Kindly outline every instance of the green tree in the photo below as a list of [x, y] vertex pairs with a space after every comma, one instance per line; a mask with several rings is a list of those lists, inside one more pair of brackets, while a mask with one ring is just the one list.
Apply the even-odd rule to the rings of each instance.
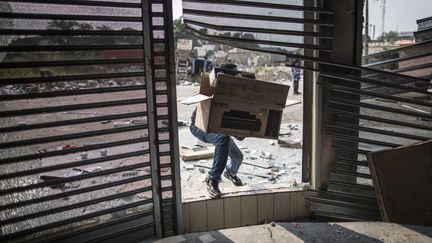
[[[201, 46], [200, 42], [199, 41], [199, 37], [187, 29], [182, 17], [179, 18], [174, 20], [173, 23], [174, 35], [175, 43], [177, 43], [177, 40], [180, 39], [188, 39], [193, 41], [193, 47], [200, 46]], [[207, 29], [200, 29], [205, 33], [207, 33]]]
[[394, 42], [400, 39], [399, 34], [398, 32], [394, 31], [384, 32], [380, 37], [378, 37], [379, 42], [380, 41], [385, 41], [393, 43]]

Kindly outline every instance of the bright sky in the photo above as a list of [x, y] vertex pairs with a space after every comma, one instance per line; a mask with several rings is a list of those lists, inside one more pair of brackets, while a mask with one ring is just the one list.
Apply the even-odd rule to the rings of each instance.
[[[417, 27], [416, 20], [419, 19], [432, 16], [432, 0], [385, 0], [386, 2], [385, 31], [416, 31]], [[382, 30], [381, 29], [382, 24], [381, 18], [382, 8], [381, 8], [383, 0], [369, 0], [370, 6], [370, 24], [376, 25], [375, 38], [381, 35]], [[174, 19], [179, 18], [182, 14], [181, 0], [173, 0], [173, 12]]]
[[[386, 0], [385, 30], [387, 32], [392, 30], [395, 31], [416, 31], [417, 27], [416, 20], [432, 16], [432, 0]], [[382, 8], [381, 8], [383, 0], [369, 0], [370, 7], [369, 8], [370, 20], [370, 24], [376, 25], [376, 30], [375, 37], [381, 35], [382, 30], [381, 25], [382, 27], [381, 15], [382, 17]], [[372, 35], [372, 32], [369, 33]]]

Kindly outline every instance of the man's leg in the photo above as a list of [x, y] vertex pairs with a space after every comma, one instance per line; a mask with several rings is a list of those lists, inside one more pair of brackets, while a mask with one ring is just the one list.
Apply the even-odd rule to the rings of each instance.
[[296, 78], [294, 80], [294, 94], [298, 93], [299, 80]]
[[227, 163], [228, 158], [230, 141], [230, 137], [226, 135], [207, 133], [203, 131], [198, 128], [193, 124], [190, 126], [190, 130], [193, 135], [202, 141], [208, 143], [212, 143], [215, 147], [215, 154], [212, 168], [209, 170], [207, 184], [209, 193], [211, 198], [217, 198], [221, 196], [221, 193], [218, 187], [219, 182], [221, 179], [221, 175]]
[[226, 169], [230, 175], [234, 176], [236, 175], [243, 160], [243, 155], [241, 151], [235, 143], [233, 139], [231, 138], [230, 137], [229, 156], [230, 160], [227, 164]]

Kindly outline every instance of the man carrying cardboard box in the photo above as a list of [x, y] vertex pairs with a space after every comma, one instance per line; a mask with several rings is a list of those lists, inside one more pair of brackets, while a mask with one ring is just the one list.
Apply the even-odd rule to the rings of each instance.
[[[236, 175], [243, 160], [243, 154], [234, 141], [229, 135], [222, 134], [208, 133], [195, 126], [195, 122], [197, 109], [195, 109], [191, 117], [191, 123], [190, 130], [192, 134], [200, 140], [206, 143], [210, 143], [215, 146], [214, 159], [212, 167], [205, 179], [210, 197], [213, 198], [219, 198], [221, 195], [218, 185], [221, 180], [222, 173], [225, 168], [224, 176], [236, 186], [243, 186], [241, 179]], [[238, 72], [235, 64], [229, 63], [222, 64], [220, 68], [227, 74], [234, 75]], [[244, 137], [235, 137], [240, 141], [244, 139]], [[228, 164], [228, 156], [230, 160]]]
[[[215, 69], [209, 74], [203, 72], [199, 93], [180, 102], [186, 105], [197, 104], [197, 108], [192, 115], [190, 130], [194, 136], [203, 141], [215, 145], [215, 155], [213, 165], [206, 178], [209, 193], [212, 198], [220, 197], [220, 192], [218, 185], [225, 167], [225, 176], [236, 185], [242, 185], [241, 181], [236, 175], [243, 158], [242, 154], [231, 137], [241, 140], [245, 137], [250, 137], [274, 139], [278, 138], [282, 116], [289, 90], [289, 86], [264, 81], [256, 80], [253, 74], [240, 72], [231, 69], [227, 69], [225, 65]], [[236, 67], [232, 63], [228, 67]], [[231, 160], [228, 164], [228, 156]]]

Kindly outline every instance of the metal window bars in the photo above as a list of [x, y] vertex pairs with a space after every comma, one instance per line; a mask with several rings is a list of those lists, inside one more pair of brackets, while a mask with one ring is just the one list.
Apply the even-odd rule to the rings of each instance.
[[43, 1], [13, 0], [0, 3], [0, 145], [0, 238], [1, 242], [16, 241], [49, 242], [58, 241], [136, 241], [171, 235], [177, 232], [181, 205], [178, 172], [178, 168], [176, 123], [164, 121], [176, 121], [175, 82], [171, 75], [173, 64], [171, 1], [89, 1], [75, 0], [67, 1], [49, 0]]

